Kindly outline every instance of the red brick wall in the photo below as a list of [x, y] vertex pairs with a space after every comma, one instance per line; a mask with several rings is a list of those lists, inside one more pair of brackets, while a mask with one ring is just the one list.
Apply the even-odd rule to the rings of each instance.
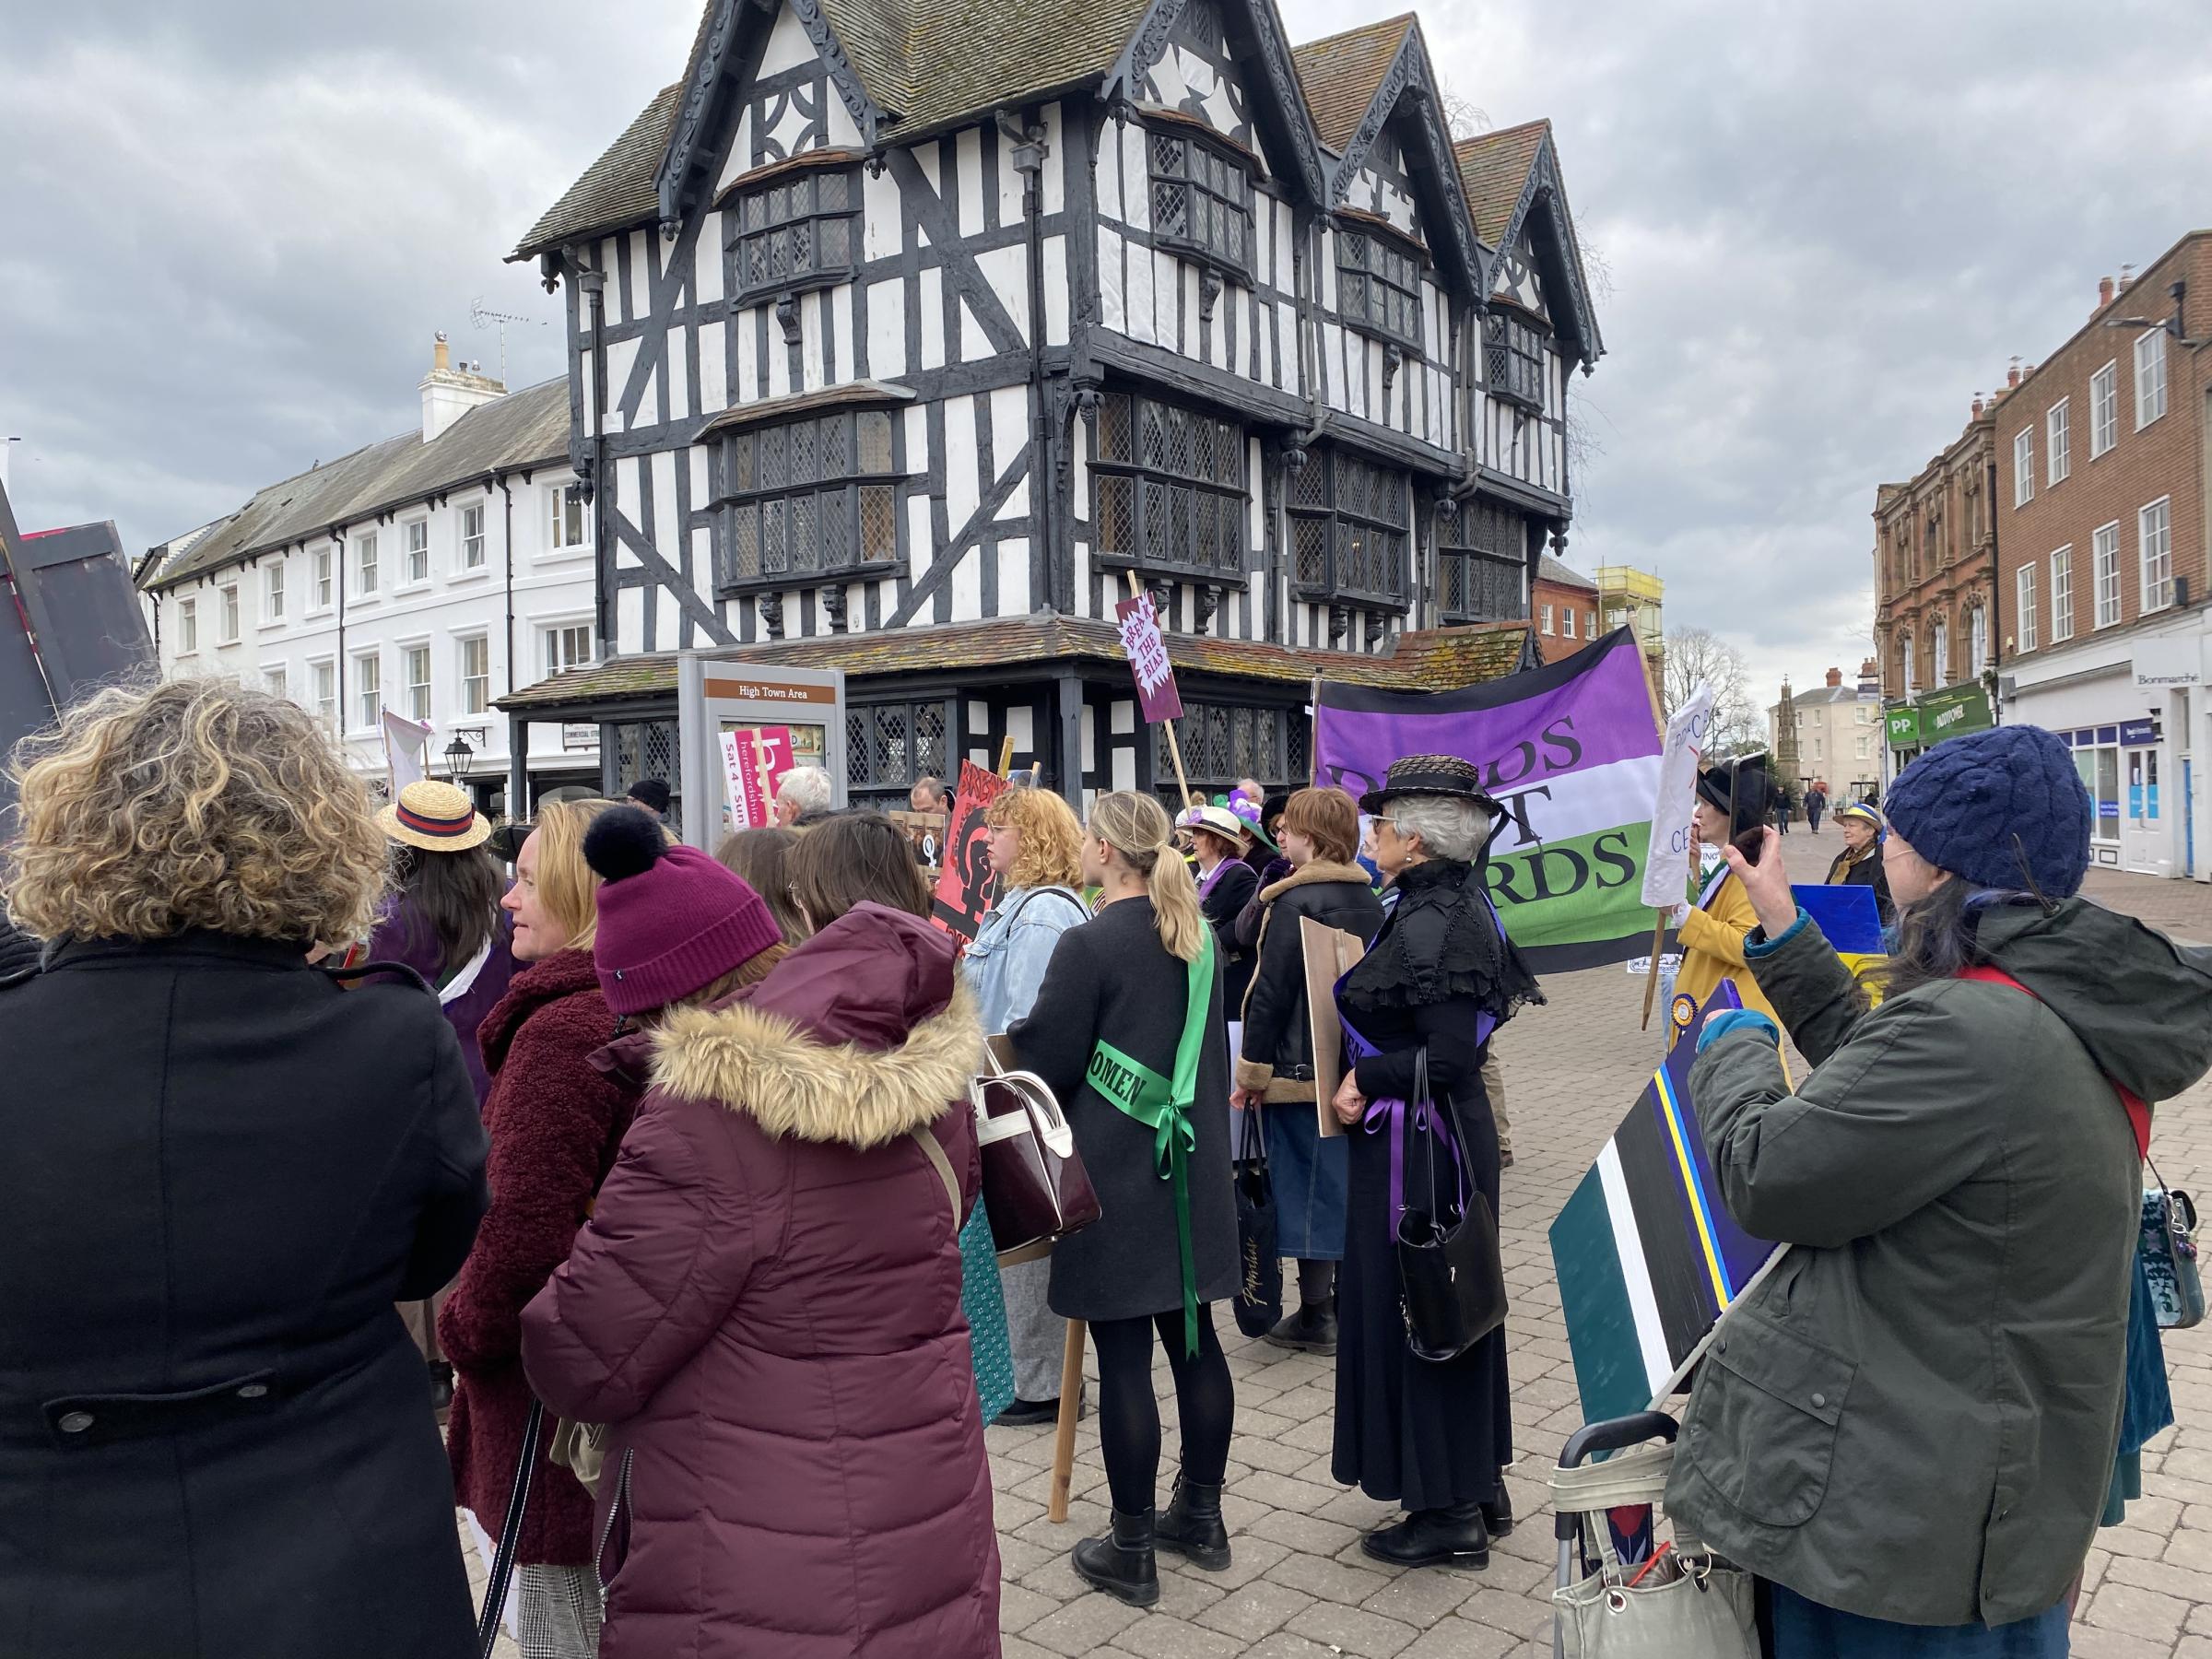
[[[1540, 578], [1534, 585], [1530, 620], [1536, 628], [1541, 659], [1547, 664], [1571, 655], [1588, 643], [1594, 635], [1593, 619], [1600, 609], [1595, 587], [1572, 587]], [[1569, 609], [1574, 613], [1574, 638], [1565, 637], [1563, 617]], [[1551, 607], [1551, 632], [1543, 632], [1544, 606]]]

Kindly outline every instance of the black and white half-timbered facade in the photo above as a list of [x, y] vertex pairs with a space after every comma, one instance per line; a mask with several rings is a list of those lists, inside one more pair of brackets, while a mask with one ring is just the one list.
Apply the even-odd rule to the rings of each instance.
[[1546, 123], [1453, 144], [1418, 24], [1409, 15], [1294, 50], [1270, 0], [708, 0], [688, 64], [518, 247], [567, 298], [573, 462], [593, 492], [603, 666], [560, 676], [507, 700], [510, 712], [606, 724], [610, 783], [654, 768], [666, 752], [677, 649], [722, 645], [848, 670], [850, 792], [881, 800], [1007, 739], [1059, 789], [1160, 786], [1168, 767], [1138, 723], [1110, 625], [1133, 580], [1159, 601], [1189, 707], [1182, 738], [1195, 786], [1303, 781], [1307, 688], [1313, 673], [1394, 686], [1466, 684], [1524, 660], [1530, 572], [1571, 518], [1565, 386], [1602, 348]]

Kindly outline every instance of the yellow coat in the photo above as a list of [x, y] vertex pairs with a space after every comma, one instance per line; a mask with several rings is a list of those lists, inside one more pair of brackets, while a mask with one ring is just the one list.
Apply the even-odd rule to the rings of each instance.
[[[1678, 1014], [1687, 996], [1693, 1014], [1723, 982], [1734, 982], [1745, 1006], [1763, 1012], [1782, 1024], [1766, 996], [1760, 992], [1744, 954], [1744, 939], [1759, 924], [1754, 908], [1739, 878], [1730, 873], [1706, 906], [1693, 907], [1677, 933], [1684, 955], [1674, 986], [1674, 1010]], [[1688, 1021], [1677, 1018], [1673, 1023], [1678, 1029]]]

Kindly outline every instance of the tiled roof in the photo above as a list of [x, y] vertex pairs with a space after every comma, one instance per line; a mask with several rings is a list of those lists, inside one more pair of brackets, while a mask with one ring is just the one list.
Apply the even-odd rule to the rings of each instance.
[[1540, 119], [1457, 142], [1453, 148], [1461, 171], [1463, 188], [1475, 219], [1477, 234], [1487, 246], [1496, 249], [1523, 194], [1538, 153], [1550, 130], [1548, 121]]
[[[1415, 631], [1402, 636], [1387, 654], [1300, 650], [1261, 642], [1176, 634], [1166, 636], [1171, 660], [1182, 671], [1304, 684], [1317, 675], [1340, 683], [1413, 690], [1443, 690], [1485, 682], [1514, 671], [1521, 658], [1529, 625], [1512, 622]], [[1123, 661], [1118, 635], [1111, 624], [1049, 615], [774, 642], [744, 649], [746, 659], [799, 666], [841, 668], [852, 677], [1005, 666], [1013, 663], [1069, 660]], [[516, 711], [610, 699], [672, 694], [677, 686], [675, 653], [628, 656], [548, 678], [498, 700], [501, 710]]]
[[1348, 144], [1416, 20], [1410, 12], [1292, 49], [1293, 59], [1321, 142], [1340, 155]]
[[668, 143], [683, 84], [664, 88], [614, 143], [597, 159], [520, 241], [510, 259], [522, 259], [602, 230], [626, 227], [653, 217], [658, 209], [653, 180]]
[[169, 544], [171, 554], [144, 576], [142, 584], [154, 589], [414, 500], [498, 469], [566, 459], [570, 434], [568, 381], [563, 377], [516, 392], [467, 410], [434, 441], [425, 443], [418, 430], [382, 441], [265, 488], [229, 520]]
[[1558, 585], [1597, 592], [1599, 587], [1594, 579], [1575, 571], [1550, 555], [1542, 555], [1540, 561], [1537, 581]]

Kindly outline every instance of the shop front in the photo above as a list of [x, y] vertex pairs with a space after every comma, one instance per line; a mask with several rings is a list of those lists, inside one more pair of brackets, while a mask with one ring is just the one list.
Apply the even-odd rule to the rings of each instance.
[[1931, 692], [1911, 702], [1888, 704], [1884, 709], [1885, 739], [1889, 757], [1885, 778], [1889, 781], [1928, 748], [1949, 738], [1990, 728], [1997, 723], [1987, 688], [1978, 681], [1969, 681]]

